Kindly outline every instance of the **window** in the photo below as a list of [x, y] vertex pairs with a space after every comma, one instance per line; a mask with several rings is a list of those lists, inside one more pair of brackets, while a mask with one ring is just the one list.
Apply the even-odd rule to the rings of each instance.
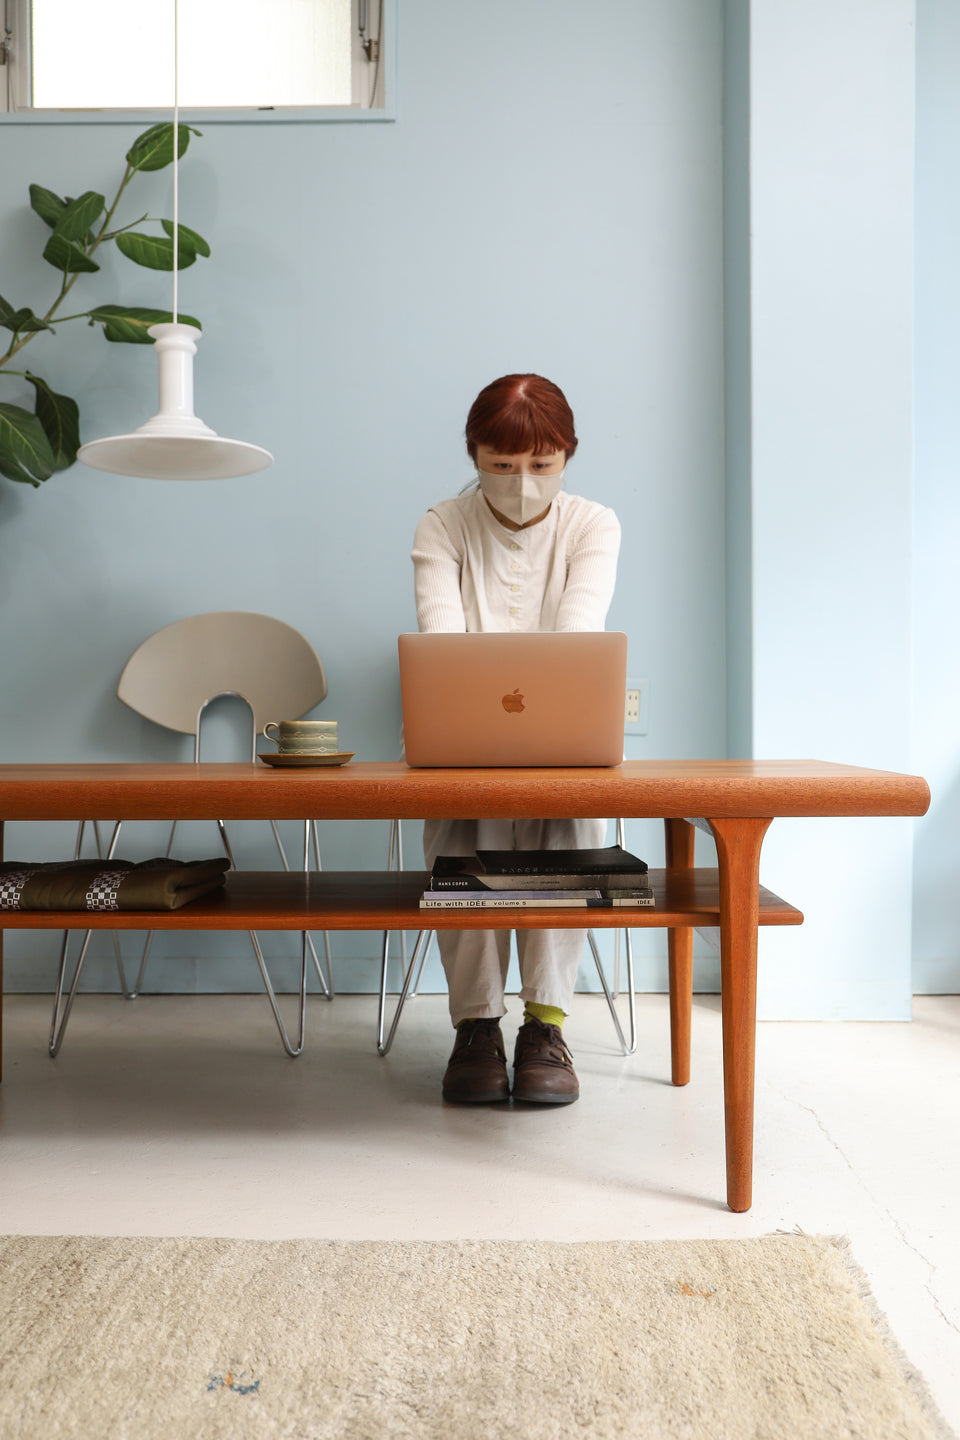
[[[179, 0], [177, 57], [180, 107], [189, 111], [245, 112], [247, 120], [251, 110], [298, 116], [315, 109], [374, 110], [383, 108], [384, 74], [381, 38], [385, 0]], [[76, 111], [96, 114], [171, 109], [174, 95], [174, 0], [0, 0], [6, 17], [0, 44], [0, 111], [37, 114]]]

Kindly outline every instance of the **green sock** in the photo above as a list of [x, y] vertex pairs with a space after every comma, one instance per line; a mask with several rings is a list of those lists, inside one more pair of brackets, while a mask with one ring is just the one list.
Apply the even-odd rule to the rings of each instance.
[[566, 1013], [561, 1008], [529, 1002], [525, 1002], [523, 1020], [536, 1019], [545, 1024], [552, 1025], [562, 1028], [563, 1021], [566, 1017]]

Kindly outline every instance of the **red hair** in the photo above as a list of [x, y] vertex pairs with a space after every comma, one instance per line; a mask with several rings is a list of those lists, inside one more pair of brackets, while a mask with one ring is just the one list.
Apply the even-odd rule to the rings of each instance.
[[505, 455], [532, 452], [539, 455], [564, 450], [568, 459], [572, 457], [578, 445], [571, 408], [559, 387], [543, 377], [533, 374], [512, 374], [497, 379], [482, 390], [472, 405], [467, 420], [465, 433], [468, 453], [475, 461], [477, 445], [486, 445]]

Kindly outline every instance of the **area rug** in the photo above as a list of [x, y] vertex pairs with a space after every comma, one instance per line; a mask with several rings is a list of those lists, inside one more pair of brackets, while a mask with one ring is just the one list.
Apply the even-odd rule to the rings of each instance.
[[358, 1440], [575, 1440], [839, 1440], [947, 1440], [951, 1433], [932, 1405], [922, 1382], [889, 1339], [843, 1239], [790, 1234], [739, 1241], [657, 1242], [355, 1242], [65, 1237], [0, 1238], [0, 1434], [7, 1440]]

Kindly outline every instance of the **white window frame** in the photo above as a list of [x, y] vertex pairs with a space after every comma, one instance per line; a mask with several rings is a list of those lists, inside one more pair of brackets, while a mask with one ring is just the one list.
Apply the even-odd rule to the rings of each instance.
[[[254, 107], [235, 109], [192, 107], [183, 114], [196, 117], [204, 123], [283, 123], [338, 122], [365, 123], [395, 120], [397, 0], [366, 0], [365, 6], [368, 16], [368, 36], [376, 40], [379, 55], [375, 62], [367, 59], [358, 25], [365, 0], [352, 0], [352, 62], [354, 94], [369, 77], [372, 63], [376, 68], [375, 92], [370, 106]], [[14, 94], [27, 92], [30, 84], [30, 0], [0, 0], [0, 124], [150, 123], [168, 117], [170, 109], [57, 109], [8, 108], [9, 82], [13, 82]], [[381, 34], [376, 38], [378, 12], [381, 22]]]

